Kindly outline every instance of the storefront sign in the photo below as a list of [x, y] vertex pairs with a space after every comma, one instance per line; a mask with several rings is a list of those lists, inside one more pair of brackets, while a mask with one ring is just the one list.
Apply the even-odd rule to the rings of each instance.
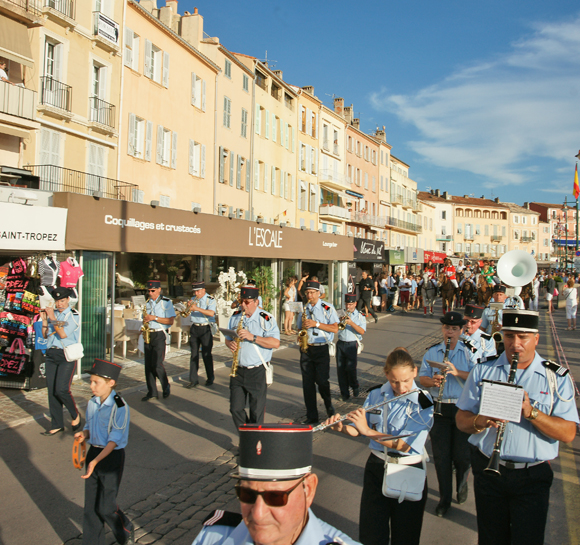
[[354, 238], [354, 261], [383, 261], [384, 247], [384, 243], [382, 242], [358, 238]]
[[423, 249], [405, 247], [404, 251], [405, 257], [405, 263], [424, 263], [424, 253]]
[[196, 214], [191, 212], [109, 199], [96, 199], [90, 196], [68, 193], [56, 193], [54, 197], [55, 206], [68, 209], [66, 248], [102, 251], [116, 251], [144, 253], [248, 257], [252, 258], [353, 261], [353, 243], [350, 237], [277, 226], [207, 214]]
[[426, 263], [430, 260], [435, 264], [443, 264], [447, 256], [445, 253], [430, 251], [426, 251], [425, 249], [424, 254], [423, 262]]
[[388, 250], [388, 254], [387, 252], [385, 252], [387, 260], [390, 265], [394, 265], [403, 264], [405, 263], [404, 254], [404, 252], [399, 250]]
[[0, 249], [5, 250], [58, 251], [65, 251], [65, 238], [67, 218], [67, 210], [55, 208], [7, 203], [0, 203]]

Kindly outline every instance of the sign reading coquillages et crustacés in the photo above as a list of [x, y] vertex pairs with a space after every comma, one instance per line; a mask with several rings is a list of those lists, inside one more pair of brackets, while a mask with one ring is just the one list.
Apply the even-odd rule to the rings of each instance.
[[1, 250], [36, 251], [65, 251], [65, 238], [67, 218], [67, 210], [65, 209], [9, 203], [0, 203], [0, 246]]
[[213, 215], [128, 202], [67, 193], [57, 193], [54, 199], [55, 205], [68, 209], [66, 249], [76, 249], [186, 255], [230, 256], [275, 259], [293, 259], [353, 261], [353, 239], [331, 233], [322, 233]]

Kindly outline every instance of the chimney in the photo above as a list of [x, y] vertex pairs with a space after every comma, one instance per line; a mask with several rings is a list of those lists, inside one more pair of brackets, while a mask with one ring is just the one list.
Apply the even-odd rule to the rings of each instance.
[[440, 191], [439, 189], [435, 189], [435, 195], [436, 197], [440, 197]]
[[358, 130], [360, 130], [360, 119], [358, 118], [354, 118], [352, 121], [352, 126], [353, 126]]
[[166, 0], [166, 5], [159, 9], [159, 20], [163, 23], [168, 27], [173, 29], [174, 18], [179, 15], [177, 11], [178, 5], [178, 0]]
[[335, 98], [334, 99], [334, 112], [342, 117], [344, 117], [344, 99], [339, 97]]
[[464, 195], [464, 198], [467, 198], [465, 199], [469, 198], [469, 195]]
[[353, 106], [352, 104], [348, 107], [344, 107], [344, 117], [347, 124], [351, 124], [352, 123], [353, 113]]
[[314, 96], [314, 87], [312, 86], [305, 86], [301, 88], [310, 95]]
[[379, 140], [385, 143], [386, 143], [386, 138], [385, 125], [384, 127], [383, 125], [382, 130], [377, 128], [375, 135]]
[[153, 10], [157, 10], [157, 1], [155, 0], [140, 0], [139, 5], [144, 9], [150, 13], [154, 12], [153, 11]]
[[281, 70], [273, 70], [273, 73], [281, 80], [283, 80], [283, 71]]
[[500, 202], [499, 197], [496, 197], [494, 200], [495, 203], [499, 203]]
[[448, 197], [448, 192], [446, 191], [442, 193], [442, 197], [447, 200], [448, 200], [449, 196]]
[[530, 209], [530, 203], [528, 202], [524, 202], [524, 208], [528, 209], [529, 211]]
[[180, 34], [183, 39], [198, 49], [199, 44], [203, 39], [203, 17], [198, 12], [198, 8], [196, 7], [193, 14], [185, 13], [181, 18], [181, 32]]

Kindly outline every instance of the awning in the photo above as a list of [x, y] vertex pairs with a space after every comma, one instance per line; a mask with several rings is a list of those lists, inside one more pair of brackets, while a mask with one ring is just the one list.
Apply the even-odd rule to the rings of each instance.
[[359, 198], [364, 198], [364, 195], [361, 194], [350, 190], [346, 190], [346, 194]]
[[345, 196], [346, 198], [346, 192], [343, 190], [338, 190], [333, 188], [327, 187], [323, 187], [321, 183], [321, 188], [322, 186], [324, 190], [337, 195], [344, 198]]
[[30, 135], [29, 131], [14, 127], [14, 126], [2, 123], [0, 123], [0, 133], [18, 137], [21, 138], [28, 138]]
[[15, 62], [26, 66], [30, 68], [34, 68], [34, 62], [32, 58], [31, 48], [27, 28], [23, 25], [13, 20], [4, 17], [0, 17], [0, 56]]

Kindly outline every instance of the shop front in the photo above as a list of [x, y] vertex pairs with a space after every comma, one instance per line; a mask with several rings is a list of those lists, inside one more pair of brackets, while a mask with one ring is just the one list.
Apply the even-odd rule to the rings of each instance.
[[362, 272], [365, 271], [370, 274], [372, 278], [378, 277], [383, 272], [384, 258], [384, 242], [358, 238], [353, 238], [353, 259], [348, 265], [348, 293], [356, 293], [356, 288], [362, 277]]
[[[94, 285], [97, 293], [91, 298], [90, 319], [105, 325], [106, 308], [111, 304], [111, 286], [115, 285], [114, 300], [129, 299], [143, 288], [147, 279], [155, 278], [160, 280], [165, 294], [175, 300], [191, 297], [191, 281], [205, 280], [209, 293], [214, 293], [220, 272], [227, 272], [231, 267], [236, 271], [243, 271], [248, 277], [257, 274], [263, 275], [268, 289], [262, 293], [265, 308], [278, 316], [280, 303], [280, 292], [284, 278], [290, 275], [300, 276], [302, 270], [316, 274], [331, 296], [326, 298], [339, 303], [346, 284], [341, 264], [353, 260], [352, 239], [331, 233], [321, 233], [211, 215], [67, 193], [61, 193], [54, 196], [55, 206], [68, 209], [66, 248], [80, 251], [85, 259], [89, 257], [94, 266]], [[106, 343], [96, 334], [95, 343], [104, 352]], [[99, 330], [95, 323], [88, 323], [82, 325], [90, 332]], [[85, 285], [92, 280], [86, 277]]]
[[389, 271], [393, 273], [398, 272], [405, 272], [405, 256], [404, 251], [400, 250], [385, 250], [385, 256], [384, 258], [389, 267]]
[[[0, 387], [24, 389], [39, 388], [46, 386], [44, 370], [44, 357], [41, 349], [35, 350], [35, 337], [40, 325], [34, 326], [39, 320], [39, 290], [49, 291], [63, 280], [65, 273], [71, 271], [70, 261], [76, 263], [73, 254], [65, 252], [67, 210], [25, 204], [31, 197], [30, 192], [15, 190], [8, 198], [24, 203], [0, 202]], [[76, 288], [78, 278], [70, 285]]]
[[415, 248], [405, 247], [404, 251], [404, 255], [405, 263], [407, 267], [407, 272], [414, 274], [419, 273], [422, 266], [424, 262], [424, 250], [419, 248]]

